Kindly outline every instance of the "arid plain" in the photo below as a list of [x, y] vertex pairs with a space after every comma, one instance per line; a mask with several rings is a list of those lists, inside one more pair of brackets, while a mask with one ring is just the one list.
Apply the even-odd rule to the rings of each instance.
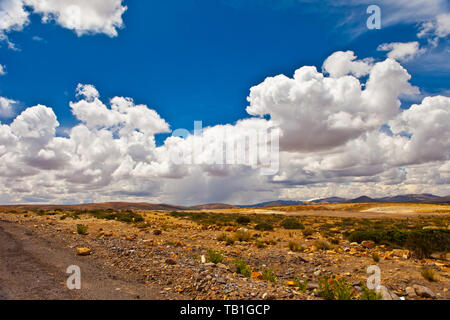
[[[136, 299], [350, 299], [450, 299], [450, 206], [445, 204], [401, 203], [348, 203], [248, 208], [211, 206], [194, 210], [177, 210], [169, 206], [153, 210], [139, 209], [139, 204], [111, 203], [105, 204], [74, 206], [0, 206], [1, 231], [17, 242], [35, 243], [47, 249], [27, 252], [31, 259], [40, 266], [51, 265], [53, 277], [48, 278], [48, 290], [54, 292], [52, 298], [82, 299], [86, 297]], [[68, 266], [72, 258], [74, 264], [80, 263], [86, 266], [85, 278], [92, 280], [97, 272], [105, 282], [118, 281], [126, 284], [126, 288], [113, 284], [96, 287], [94, 280], [75, 294], [67, 295], [65, 267], [63, 263], [53, 264], [52, 260], [64, 260]], [[371, 290], [367, 281], [373, 274], [366, 271], [371, 266], [379, 267], [382, 288]], [[22, 284], [13, 279], [8, 279], [10, 291], [1, 293], [8, 298], [16, 298]], [[47, 298], [45, 291], [36, 288], [28, 298]], [[16, 270], [17, 278], [26, 278], [28, 270]], [[0, 272], [0, 283], [5, 289], [5, 278]], [[54, 258], [52, 254], [64, 255], [64, 259]], [[14, 290], [14, 280], [18, 287]]]

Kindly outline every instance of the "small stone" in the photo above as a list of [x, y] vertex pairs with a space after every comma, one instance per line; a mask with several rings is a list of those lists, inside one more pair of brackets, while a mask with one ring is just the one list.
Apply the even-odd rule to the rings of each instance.
[[406, 293], [408, 297], [413, 298], [417, 297], [417, 295], [414, 289], [415, 288], [410, 287], [406, 287], [405, 290]]
[[308, 285], [308, 290], [314, 290], [319, 288], [319, 287], [318, 283], [310, 282], [308, 282], [307, 287]]
[[375, 246], [375, 242], [371, 240], [366, 240], [368, 241], [364, 241], [361, 243], [363, 247], [370, 249], [374, 248]]
[[251, 278], [256, 279], [263, 279], [263, 277], [262, 273], [258, 272], [252, 272], [251, 274]]
[[415, 284], [413, 287], [414, 288], [417, 295], [421, 297], [429, 298], [433, 298], [433, 300], [436, 296], [434, 292], [428, 288], [427, 287]]
[[177, 263], [174, 259], [170, 258], [169, 258], [165, 260], [165, 263], [169, 265], [176, 265]]
[[382, 300], [393, 300], [393, 296], [392, 298], [390, 291], [387, 288], [383, 286], [379, 286], [376, 290], [376, 292], [382, 295]]
[[91, 254], [91, 249], [87, 248], [77, 248], [77, 255], [84, 256], [86, 256]]
[[396, 257], [400, 257], [404, 259], [409, 259], [411, 255], [411, 252], [409, 250], [395, 249], [394, 249], [391, 254], [392, 256]]

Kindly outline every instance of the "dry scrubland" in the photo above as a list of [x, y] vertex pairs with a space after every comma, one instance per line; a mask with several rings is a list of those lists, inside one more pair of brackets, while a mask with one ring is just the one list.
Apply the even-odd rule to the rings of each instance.
[[[294, 206], [263, 208], [240, 208], [194, 211], [117, 211], [113, 209], [69, 210], [65, 207], [49, 209], [18, 207], [0, 207], [0, 219], [18, 223], [32, 230], [35, 235], [56, 243], [75, 254], [85, 254], [84, 258], [102, 266], [118, 270], [134, 281], [159, 288], [160, 294], [169, 298], [210, 299], [406, 299], [450, 299], [450, 205], [369, 203], [365, 204], [345, 204]], [[381, 268], [381, 283], [387, 289], [377, 293], [364, 287], [369, 275], [365, 272], [371, 264]]]

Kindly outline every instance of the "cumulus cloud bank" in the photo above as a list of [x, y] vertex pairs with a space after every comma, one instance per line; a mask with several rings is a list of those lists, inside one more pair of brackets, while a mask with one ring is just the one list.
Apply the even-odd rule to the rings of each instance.
[[47, 23], [54, 22], [64, 28], [72, 30], [79, 36], [87, 34], [105, 34], [111, 37], [117, 36], [117, 29], [123, 27], [123, 22], [122, 15], [127, 10], [126, 6], [122, 5], [122, 0], [2, 0], [0, 3], [0, 40], [6, 40], [10, 47], [14, 49], [14, 44], [8, 41], [7, 33], [14, 31], [21, 31], [24, 27], [30, 23], [29, 16], [31, 13], [38, 14], [42, 17], [42, 22]]
[[[237, 203], [245, 203], [279, 197], [303, 199], [328, 195], [353, 196], [365, 193], [373, 196], [404, 192], [433, 192], [439, 194], [449, 193], [450, 171], [449, 157], [450, 143], [450, 98], [444, 96], [426, 97], [421, 103], [402, 111], [399, 97], [418, 93], [418, 89], [410, 84], [410, 75], [398, 62], [390, 58], [376, 63], [373, 59], [358, 60], [353, 52], [335, 52], [324, 63], [322, 72], [311, 66], [300, 67], [292, 77], [282, 75], [268, 78], [250, 90], [247, 111], [252, 117], [231, 124], [208, 127], [199, 134], [190, 134], [184, 137], [170, 136], [160, 147], [155, 144], [155, 135], [172, 131], [169, 125], [155, 110], [125, 97], [115, 97], [105, 104], [95, 86], [79, 84], [76, 90], [76, 98], [69, 106], [79, 123], [63, 137], [56, 134], [59, 123], [52, 109], [41, 104], [25, 110], [9, 124], [0, 124], [0, 202], [7, 203], [38, 201], [58, 203], [115, 200], [142, 200], [185, 204], [222, 201]], [[280, 168], [276, 174], [269, 176], [261, 175], [259, 162], [223, 164], [216, 154], [226, 143], [235, 143], [254, 129], [268, 131], [276, 128], [280, 130]], [[175, 161], [180, 154], [192, 160], [182, 162]], [[193, 145], [200, 145], [200, 151], [192, 155]], [[260, 147], [265, 141], [256, 140]]]

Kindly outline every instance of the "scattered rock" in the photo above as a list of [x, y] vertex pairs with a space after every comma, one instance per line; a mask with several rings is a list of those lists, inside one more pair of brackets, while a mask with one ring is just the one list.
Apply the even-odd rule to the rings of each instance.
[[84, 256], [86, 256], [91, 254], [91, 249], [87, 248], [77, 248], [77, 255]]
[[392, 296], [391, 297], [391, 293], [386, 287], [382, 286], [379, 286], [376, 290], [376, 292], [382, 295], [382, 300], [394, 300]]
[[251, 274], [251, 278], [256, 279], [263, 279], [263, 277], [262, 273], [258, 272], [252, 272]]
[[375, 247], [375, 242], [371, 240], [366, 240], [368, 241], [363, 241], [361, 244], [362, 246], [366, 248], [371, 249]]
[[165, 263], [169, 265], [176, 265], [177, 263], [175, 259], [169, 258], [165, 260]]
[[417, 297], [417, 295], [414, 288], [410, 287], [406, 287], [405, 290], [406, 293], [408, 297], [413, 298]]
[[404, 259], [409, 259], [411, 256], [411, 252], [409, 250], [395, 249], [394, 250], [390, 252], [390, 256], [396, 257], [400, 257]]
[[308, 290], [314, 290], [319, 288], [319, 287], [318, 283], [312, 282], [308, 282]]
[[224, 269], [228, 269], [228, 268], [225, 264], [219, 263], [216, 265], [218, 268]]
[[423, 286], [416, 284], [412, 286], [413, 287], [417, 295], [421, 297], [428, 298], [433, 298], [433, 300], [436, 296], [434, 292], [430, 289], [424, 286]]

